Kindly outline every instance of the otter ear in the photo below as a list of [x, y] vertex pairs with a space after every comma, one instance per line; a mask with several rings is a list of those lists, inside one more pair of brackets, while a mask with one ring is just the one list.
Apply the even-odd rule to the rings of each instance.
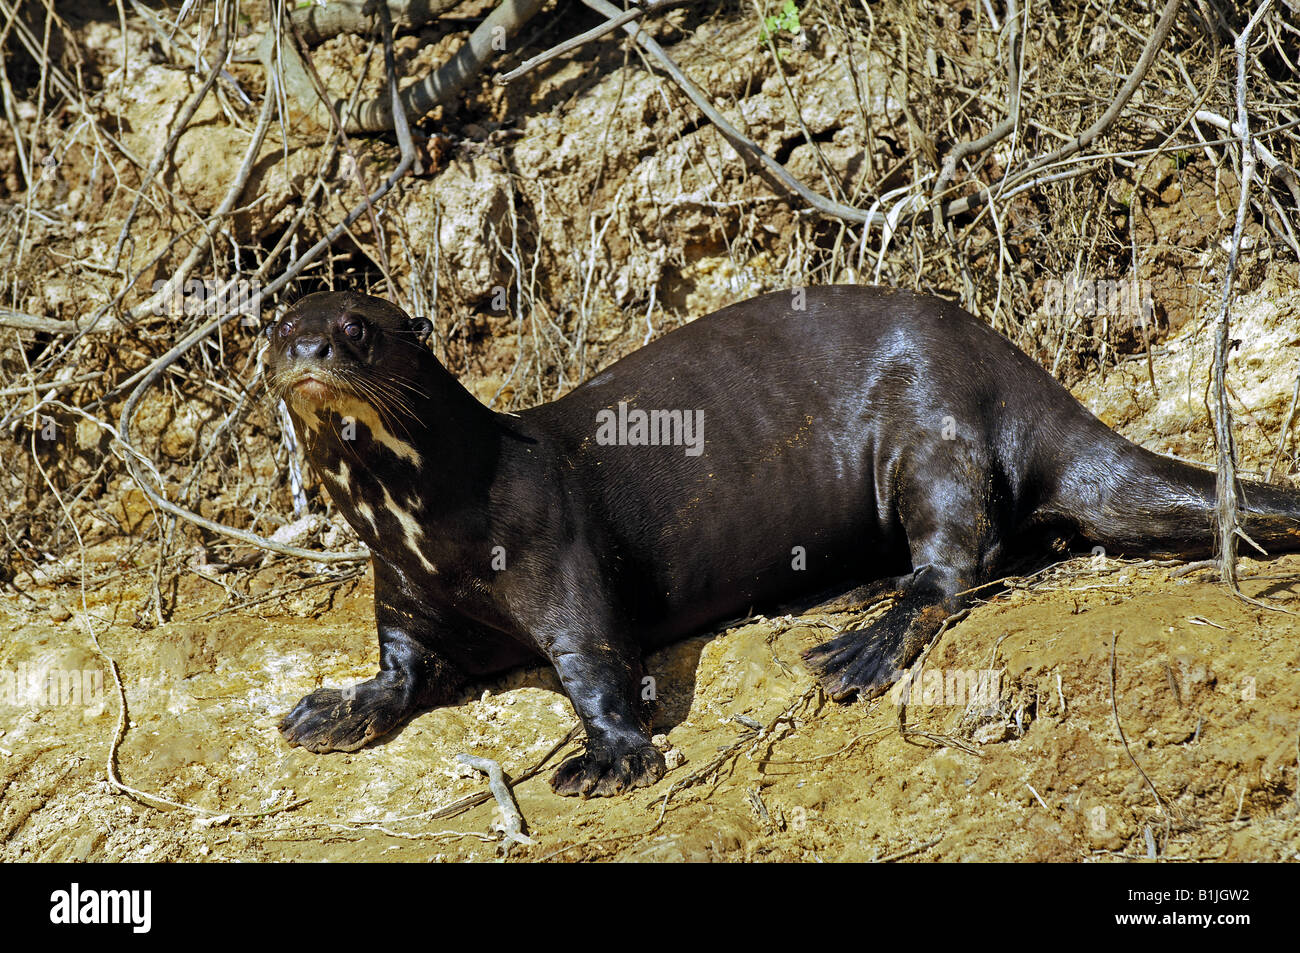
[[407, 322], [409, 331], [415, 336], [420, 343], [425, 343], [432, 332], [433, 326], [431, 321], [424, 317], [410, 317]]

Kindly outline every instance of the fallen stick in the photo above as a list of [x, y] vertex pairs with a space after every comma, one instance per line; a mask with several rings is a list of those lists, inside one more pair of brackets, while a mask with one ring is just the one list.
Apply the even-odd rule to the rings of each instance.
[[523, 833], [524, 827], [524, 820], [499, 764], [494, 760], [462, 753], [457, 755], [456, 760], [486, 775], [489, 781], [489, 789], [496, 800], [502, 813], [504, 829], [503, 833], [506, 844], [513, 843], [532, 845], [533, 841]]
[[81, 328], [76, 321], [61, 320], [5, 309], [0, 309], [0, 327], [7, 327], [19, 330], [47, 332], [53, 334], [76, 334]]

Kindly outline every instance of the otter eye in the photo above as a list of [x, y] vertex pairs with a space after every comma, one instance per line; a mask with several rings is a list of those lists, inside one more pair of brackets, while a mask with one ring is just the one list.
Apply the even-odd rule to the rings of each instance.
[[362, 325], [358, 323], [349, 323], [343, 327], [344, 334], [350, 339], [355, 340], [360, 340], [364, 334], [364, 329]]
[[283, 338], [289, 336], [293, 330], [293, 325], [291, 321], [286, 321], [281, 323], [278, 329], [279, 336]]

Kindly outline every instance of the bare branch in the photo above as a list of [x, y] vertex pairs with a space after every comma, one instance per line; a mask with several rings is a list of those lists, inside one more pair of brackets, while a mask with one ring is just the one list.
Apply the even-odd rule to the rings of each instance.
[[539, 66], [587, 43], [604, 36], [621, 26], [645, 15], [689, 4], [693, 0], [639, 0], [639, 6], [630, 8], [602, 24], [567, 40], [526, 61], [516, 68], [504, 74], [498, 73], [492, 79], [498, 85], [506, 85]]
[[[307, 44], [313, 46], [331, 37], [344, 33], [364, 34], [370, 30], [377, 4], [372, 0], [334, 0], [327, 4], [313, 4], [303, 9], [294, 10], [289, 14], [294, 26]], [[460, 4], [463, 0], [387, 0], [386, 7], [396, 31], [418, 28], [438, 18]]]
[[[858, 224], [885, 225], [887, 220], [883, 213], [863, 211], [826, 198], [813, 191], [793, 176], [754, 142], [740, 133], [712, 104], [702, 91], [682, 71], [655, 40], [644, 33], [636, 22], [623, 23], [622, 28], [660, 64], [677, 85], [746, 160], [754, 163], [777, 179], [815, 209], [833, 217]], [[611, 19], [616, 19], [623, 13], [606, 0], [583, 0], [584, 4]]]
[[0, 326], [27, 331], [36, 331], [54, 334], [75, 334], [81, 329], [76, 322], [59, 320], [6, 309], [0, 309]]
[[[541, 7], [546, 0], [504, 0], [479, 25], [451, 59], [420, 81], [406, 87], [399, 95], [407, 119], [416, 119], [455, 96], [469, 80], [480, 73], [494, 54], [502, 49], [502, 40], [515, 34]], [[330, 126], [326, 110], [299, 54], [292, 43], [279, 42], [274, 30], [268, 30], [257, 53], [268, 70], [280, 67], [286, 93], [323, 126]], [[386, 94], [352, 107], [341, 98], [333, 104], [333, 111], [344, 118], [344, 129], [350, 133], [391, 131], [394, 127], [392, 97]]]
[[1167, 0], [1153, 32], [1137, 62], [1114, 99], [1099, 119], [1077, 137], [1051, 153], [1042, 156], [993, 185], [961, 199], [944, 205], [943, 214], [945, 218], [972, 210], [986, 203], [1002, 189], [1016, 184], [1044, 167], [1071, 156], [1087, 147], [1113, 124], [1145, 77], [1156, 55], [1170, 32], [1182, 0]]
[[142, 201], [164, 162], [168, 160], [181, 136], [187, 129], [190, 121], [216, 81], [225, 64], [230, 45], [230, 31], [223, 23], [221, 31], [221, 45], [213, 65], [209, 70], [200, 88], [180, 112], [173, 130], [148, 167], [132, 205], [122, 224], [114, 252], [111, 266], [115, 271], [119, 266], [123, 250], [130, 232], [131, 225]]
[[[1300, 175], [1289, 165], [1278, 158], [1257, 139], [1250, 137], [1251, 147], [1271, 174], [1275, 175], [1288, 189], [1298, 209], [1300, 207]], [[1231, 122], [1221, 115], [1205, 110], [1197, 111], [1194, 118], [1240, 138], [1243, 134], [1237, 123]]]
[[1236, 595], [1241, 595], [1236, 570], [1238, 536], [1242, 534], [1239, 516], [1240, 502], [1231, 414], [1226, 385], [1226, 366], [1230, 344], [1230, 307], [1237, 264], [1249, 201], [1249, 192], [1255, 169], [1255, 156], [1249, 129], [1249, 117], [1246, 104], [1247, 64], [1250, 35], [1271, 5], [1271, 0], [1263, 0], [1234, 42], [1237, 62], [1236, 104], [1241, 147], [1239, 199], [1216, 328], [1213, 386], [1214, 390], [1213, 421], [1218, 446], [1215, 517], [1220, 553], [1220, 570], [1222, 579]]
[[[955, 176], [958, 163], [970, 156], [979, 155], [1014, 131], [1019, 120], [1020, 100], [1020, 80], [1019, 69], [1020, 51], [1019, 18], [1016, 0], [1008, 0], [1006, 25], [1007, 37], [1006, 49], [1008, 82], [1008, 117], [981, 138], [957, 144], [945, 158], [931, 194], [936, 199], [940, 200]], [[935, 225], [939, 225], [943, 217], [942, 209], [937, 204], [933, 210]]]

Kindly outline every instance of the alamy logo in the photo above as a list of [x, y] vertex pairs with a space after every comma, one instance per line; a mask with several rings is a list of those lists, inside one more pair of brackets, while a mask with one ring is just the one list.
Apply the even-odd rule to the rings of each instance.
[[23, 707], [52, 707], [70, 705], [102, 710], [104, 702], [104, 679], [102, 670], [97, 668], [84, 670], [47, 670], [25, 663], [20, 663], [15, 670], [0, 670], [0, 706]]
[[616, 411], [612, 409], [603, 409], [596, 414], [597, 427], [596, 442], [602, 446], [684, 446], [686, 456], [698, 456], [702, 453], [704, 440], [704, 410], [655, 410], [629, 409], [626, 401], [619, 401]]
[[134, 933], [149, 933], [151, 926], [151, 890], [82, 890], [77, 882], [73, 882], [68, 890], [56, 890], [51, 895], [50, 922], [56, 924], [130, 924]]
[[1137, 317], [1150, 317], [1153, 313], [1154, 301], [1149, 282], [1132, 277], [1116, 279], [1097, 279], [1071, 275], [1064, 280], [1048, 279], [1044, 284], [1043, 310], [1050, 316], [1073, 315], [1096, 316], [1103, 315]]
[[990, 708], [998, 703], [1003, 670], [971, 670], [932, 668], [924, 668], [917, 672], [907, 671], [889, 691], [889, 700], [896, 705], [944, 706]]
[[227, 280], [190, 278], [183, 286], [170, 284], [165, 278], [153, 281], [153, 313], [158, 316], [203, 315], [212, 316], [236, 314], [244, 314], [244, 324], [254, 324], [261, 316], [262, 295], [260, 282], [246, 279], [231, 279]]

